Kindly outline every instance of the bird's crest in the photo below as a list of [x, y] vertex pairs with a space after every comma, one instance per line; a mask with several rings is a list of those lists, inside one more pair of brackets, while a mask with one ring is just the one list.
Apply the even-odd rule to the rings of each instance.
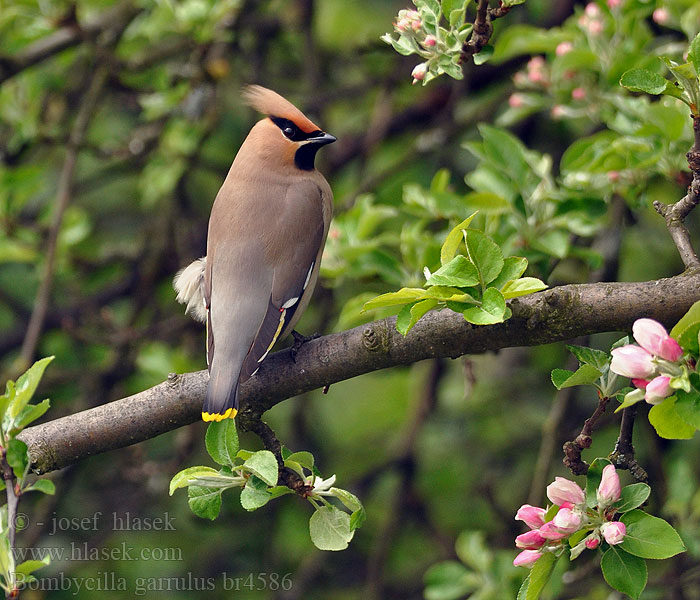
[[297, 108], [290, 102], [272, 90], [256, 85], [245, 86], [242, 94], [245, 102], [258, 111], [270, 117], [277, 117], [290, 120], [305, 133], [310, 133], [321, 129], [310, 120]]

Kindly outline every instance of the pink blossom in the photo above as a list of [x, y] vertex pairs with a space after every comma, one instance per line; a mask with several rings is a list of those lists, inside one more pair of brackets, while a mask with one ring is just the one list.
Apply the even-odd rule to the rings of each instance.
[[594, 18], [600, 15], [600, 10], [597, 4], [591, 2], [585, 6], [585, 14], [589, 17]]
[[654, 320], [646, 318], [642, 318], [635, 321], [633, 325], [633, 335], [638, 344], [650, 353], [672, 362], [679, 360], [683, 352], [677, 341], [669, 336], [665, 328], [661, 324]]
[[652, 15], [652, 19], [658, 24], [664, 25], [668, 21], [669, 17], [669, 13], [667, 9], [663, 8], [659, 8], [654, 10]]
[[670, 386], [670, 378], [666, 376], [657, 376], [647, 385], [644, 398], [646, 402], [653, 405], [661, 403], [668, 396], [672, 395], [673, 391]]
[[535, 56], [527, 63], [527, 73], [529, 80], [533, 83], [547, 83], [547, 77], [545, 69], [545, 62], [542, 56]]
[[580, 512], [566, 508], [562, 508], [555, 516], [552, 522], [559, 531], [568, 535], [576, 532], [580, 528], [582, 521], [582, 516]]
[[551, 114], [554, 119], [559, 119], [563, 118], [566, 114], [567, 111], [565, 106], [560, 105], [554, 105], [551, 110]]
[[645, 390], [649, 383], [649, 380], [643, 379], [632, 378], [631, 381], [633, 385], [639, 389], [644, 390]]
[[541, 536], [546, 539], [555, 541], [560, 540], [571, 535], [572, 532], [562, 531], [555, 525], [553, 521], [551, 521], [544, 524], [538, 531]]
[[615, 521], [613, 522], [608, 522], [603, 524], [600, 529], [603, 536], [608, 544], [612, 545], [616, 545], [622, 542], [626, 533], [626, 528], [623, 522]]
[[540, 548], [546, 541], [546, 538], [540, 535], [539, 531], [534, 529], [520, 535], [515, 538], [516, 547], [523, 549], [535, 550]]
[[431, 35], [427, 35], [425, 39], [423, 41], [423, 45], [426, 47], [433, 47], [436, 45], [437, 41], [436, 37]]
[[525, 86], [528, 82], [528, 78], [526, 74], [522, 71], [519, 71], [515, 73], [513, 77], [513, 81], [515, 85], [521, 87]]
[[575, 505], [583, 504], [585, 501], [585, 496], [583, 490], [574, 482], [562, 477], [556, 477], [554, 482], [548, 485], [546, 489], [547, 495], [550, 501], [559, 506], [566, 502], [569, 502]]
[[587, 28], [590, 34], [595, 35], [599, 35], [603, 30], [603, 22], [597, 19], [593, 19], [588, 22]]
[[427, 73], [428, 68], [426, 63], [419, 63], [413, 70], [411, 74], [413, 78], [414, 85], [417, 81], [422, 81]]
[[546, 512], [546, 510], [542, 508], [529, 505], [528, 503], [520, 507], [516, 513], [515, 520], [520, 520], [524, 522], [532, 529], [537, 529], [543, 525]]
[[610, 9], [613, 9], [618, 7], [622, 5], [622, 0], [607, 0], [607, 4]]
[[616, 182], [620, 179], [620, 175], [619, 171], [613, 170], [607, 172], [608, 179], [612, 182]]
[[562, 56], [573, 50], [573, 45], [570, 41], [565, 41], [558, 44], [555, 51], [557, 56]]
[[603, 468], [601, 481], [597, 491], [597, 498], [598, 504], [606, 507], [614, 503], [620, 498], [621, 492], [621, 487], [619, 477], [614, 466], [612, 465], [608, 465]]
[[522, 94], [515, 93], [510, 96], [508, 101], [510, 106], [513, 108], [518, 108], [524, 106], [524, 98]]
[[612, 360], [609, 368], [615, 373], [627, 377], [639, 379], [647, 379], [653, 375], [655, 371], [655, 367], [652, 355], [644, 349], [635, 345], [630, 344], [612, 350]]
[[519, 566], [528, 567], [534, 564], [542, 555], [542, 553], [536, 550], [524, 550], [516, 556], [513, 562], [513, 566]]
[[590, 536], [584, 541], [586, 548], [590, 549], [594, 549], [598, 547], [600, 543], [600, 539], [598, 537]]
[[586, 95], [586, 93], [585, 89], [581, 87], [576, 87], [572, 92], [572, 98], [579, 101], [585, 99]]

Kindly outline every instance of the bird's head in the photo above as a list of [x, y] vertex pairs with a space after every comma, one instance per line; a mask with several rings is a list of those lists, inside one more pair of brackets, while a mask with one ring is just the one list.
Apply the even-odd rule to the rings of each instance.
[[252, 84], [244, 89], [243, 96], [247, 103], [268, 117], [255, 124], [248, 138], [269, 158], [302, 170], [313, 170], [316, 152], [324, 145], [335, 142], [335, 137], [323, 131], [303, 114], [299, 109], [274, 91]]

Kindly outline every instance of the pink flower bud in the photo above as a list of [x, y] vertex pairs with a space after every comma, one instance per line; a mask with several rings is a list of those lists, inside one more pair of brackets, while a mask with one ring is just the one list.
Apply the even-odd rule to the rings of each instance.
[[526, 74], [522, 71], [519, 71], [515, 73], [513, 77], [513, 81], [515, 85], [521, 87], [525, 86], [528, 82], [528, 78]]
[[610, 366], [610, 370], [619, 375], [632, 378], [641, 379], [648, 379], [655, 373], [655, 366], [652, 360], [652, 355], [644, 349], [638, 346], [630, 344], [612, 350], [612, 360]]
[[515, 108], [521, 108], [524, 104], [524, 98], [522, 94], [514, 93], [509, 98], [508, 102], [510, 107]]
[[540, 535], [545, 539], [550, 540], [557, 541], [569, 536], [571, 534], [565, 531], [561, 531], [552, 521], [546, 523], [538, 530]]
[[672, 362], [679, 360], [683, 352], [677, 341], [668, 335], [665, 328], [659, 323], [653, 319], [643, 318], [635, 321], [633, 325], [633, 335], [638, 344], [650, 353]]
[[620, 180], [620, 175], [619, 171], [613, 170], [607, 172], [608, 179], [612, 182], [614, 183]]
[[597, 35], [601, 34], [604, 28], [602, 21], [597, 19], [591, 19], [588, 23], [587, 28], [590, 34]]
[[437, 41], [436, 37], [431, 35], [428, 35], [423, 41], [423, 45], [428, 48], [433, 47], [436, 45]]
[[581, 87], [576, 87], [572, 92], [572, 98], [579, 101], [585, 99], [586, 95], [586, 93], [585, 89]]
[[659, 376], [650, 381], [645, 390], [645, 395], [644, 397], [646, 402], [653, 405], [661, 403], [661, 401], [674, 393], [669, 384], [670, 378], [666, 376]]
[[546, 490], [549, 500], [560, 507], [564, 503], [569, 502], [575, 505], [583, 504], [585, 501], [585, 496], [583, 490], [574, 482], [561, 477], [556, 477], [554, 482], [548, 485]]
[[600, 15], [600, 10], [596, 3], [590, 2], [592, 3], [587, 4], [585, 8], [585, 14], [589, 17], [594, 18]]
[[394, 27], [397, 32], [402, 32], [406, 30], [409, 26], [409, 22], [405, 19], [399, 19], [395, 24], [394, 22]]
[[529, 505], [528, 503], [520, 507], [516, 513], [515, 520], [520, 520], [524, 522], [532, 529], [537, 529], [543, 525], [546, 512], [546, 510], [542, 508]]
[[612, 465], [608, 465], [603, 468], [601, 481], [597, 491], [597, 500], [599, 505], [606, 507], [614, 503], [620, 498], [621, 492], [621, 487], [619, 477], [614, 466]]
[[586, 548], [591, 549], [596, 549], [599, 545], [601, 540], [597, 537], [590, 536], [584, 541]]
[[573, 45], [570, 41], [565, 41], [558, 44], [555, 51], [557, 56], [562, 56], [573, 50]]
[[622, 5], [622, 0], [607, 0], [607, 4], [610, 9], [614, 9]]
[[414, 85], [417, 81], [422, 81], [427, 73], [428, 68], [426, 63], [419, 63], [413, 70], [411, 74], [413, 78]]
[[582, 521], [582, 517], [581, 513], [567, 508], [562, 508], [555, 516], [552, 522], [559, 531], [568, 535], [576, 532], [580, 528]]
[[527, 567], [531, 566], [542, 556], [541, 552], [534, 550], [524, 550], [516, 556], [513, 562], [513, 566], [520, 566]]
[[564, 502], [560, 505], [560, 509], [568, 508], [569, 509], [574, 508], [575, 505], [573, 503], [569, 502]]
[[615, 545], [622, 542], [626, 533], [626, 528], [623, 522], [616, 521], [614, 522], [608, 522], [603, 524], [600, 529], [605, 541], [610, 545]]
[[659, 8], [654, 10], [652, 16], [653, 21], [657, 23], [663, 25], [668, 21], [669, 17], [669, 13], [667, 9], [663, 8]]
[[542, 537], [537, 530], [532, 530], [520, 535], [515, 538], [516, 547], [523, 549], [535, 550], [540, 548], [546, 541], [546, 538]]
[[645, 390], [649, 383], [649, 380], [643, 379], [632, 378], [631, 381], [632, 384], [639, 389], [644, 390]]

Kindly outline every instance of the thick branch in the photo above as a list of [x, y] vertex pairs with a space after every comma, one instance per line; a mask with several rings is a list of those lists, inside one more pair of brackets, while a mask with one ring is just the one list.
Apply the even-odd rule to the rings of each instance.
[[110, 10], [101, 13], [95, 18], [80, 24], [76, 22], [65, 25], [52, 33], [38, 40], [13, 56], [0, 56], [0, 84], [6, 80], [26, 69], [49, 58], [66, 49], [77, 45], [86, 39], [94, 39], [106, 30], [114, 28], [116, 24], [128, 22], [144, 9], [134, 6], [130, 0]]
[[[395, 330], [393, 317], [313, 340], [302, 347], [294, 363], [288, 349], [268, 356], [257, 375], [241, 387], [241, 425], [288, 397], [376, 370], [411, 363], [428, 358], [451, 357], [495, 351], [501, 348], [544, 344], [599, 332], [627, 330], [638, 317], [651, 317], [669, 326], [676, 322], [700, 296], [700, 271], [671, 278], [639, 283], [606, 283], [563, 286], [510, 301], [514, 316], [505, 323], [492, 326], [472, 326], [459, 314], [447, 310], [428, 313], [405, 338]], [[206, 371], [181, 375], [170, 375], [167, 381], [141, 393], [25, 430], [21, 437], [29, 446], [34, 470], [41, 473], [62, 468], [88, 456], [139, 442], [198, 420], [208, 378]]]

